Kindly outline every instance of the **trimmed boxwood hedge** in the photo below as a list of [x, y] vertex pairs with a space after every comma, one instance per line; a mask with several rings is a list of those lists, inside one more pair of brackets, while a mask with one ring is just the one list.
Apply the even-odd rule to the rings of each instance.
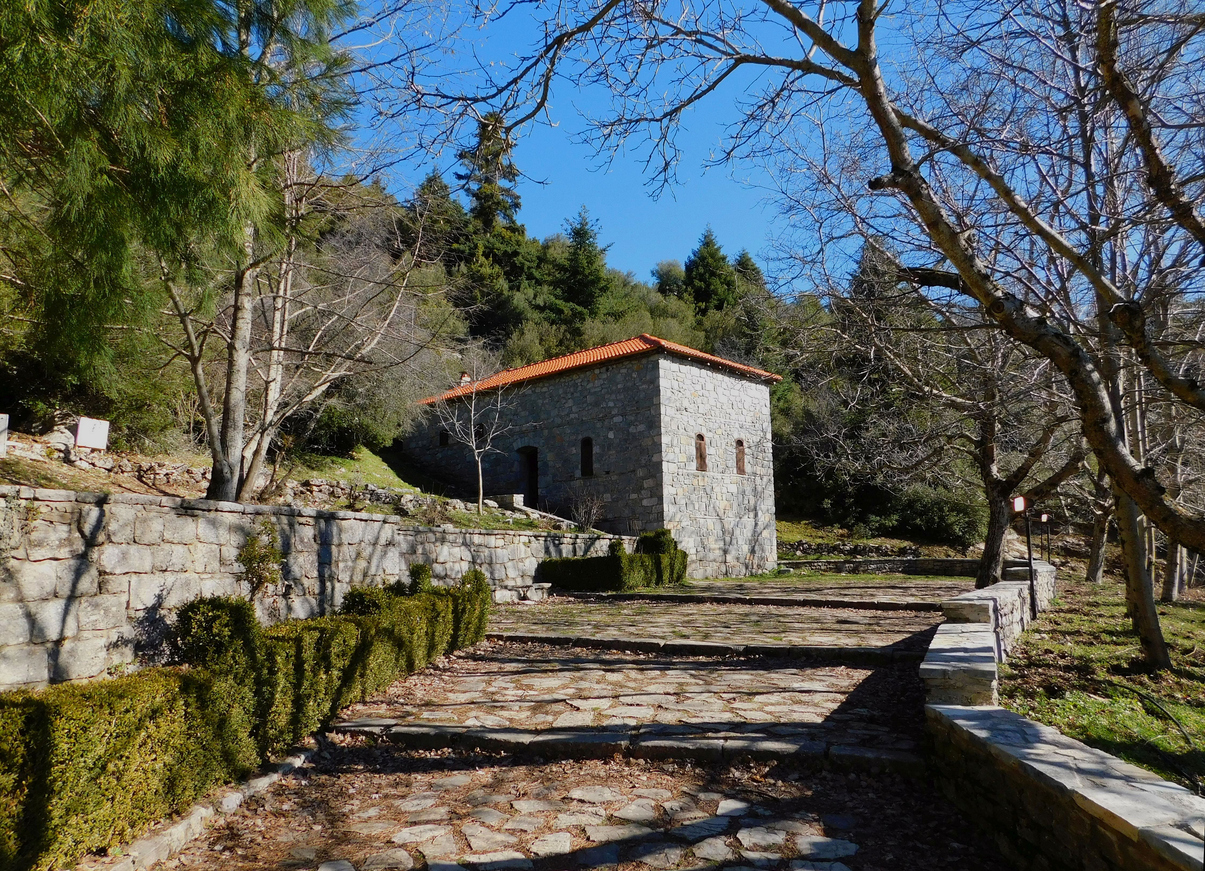
[[471, 572], [458, 588], [441, 588], [413, 597], [376, 593], [377, 610], [369, 614], [343, 614], [260, 627], [248, 601], [222, 598], [199, 599], [181, 609], [175, 648], [183, 666], [146, 669], [130, 676], [88, 684], [59, 685], [44, 690], [0, 693], [0, 869], [46, 869], [70, 864], [88, 852], [102, 852], [133, 839], [154, 822], [188, 807], [217, 784], [242, 779], [274, 754], [285, 750], [329, 721], [346, 705], [364, 699], [445, 652], [474, 643], [484, 637], [490, 590], [481, 572]]
[[642, 534], [637, 541], [636, 553], [627, 554], [618, 540], [612, 542], [607, 556], [552, 559], [544, 560], [538, 567], [539, 581], [551, 583], [554, 589], [578, 592], [626, 592], [646, 588], [681, 584], [686, 579], [687, 553], [678, 548], [669, 530], [661, 529], [654, 532]]

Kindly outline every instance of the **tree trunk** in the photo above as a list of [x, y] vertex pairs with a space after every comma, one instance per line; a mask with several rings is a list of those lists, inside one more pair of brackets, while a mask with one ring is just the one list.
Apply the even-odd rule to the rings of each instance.
[[1101, 584], [1103, 580], [1103, 573], [1106, 561], [1107, 538], [1109, 522], [1112, 515], [1111, 508], [1107, 507], [1095, 510], [1090, 547], [1089, 559], [1085, 578], [1088, 582], [1094, 584]]
[[1162, 634], [1153, 593], [1153, 585], [1147, 563], [1138, 507], [1134, 501], [1118, 489], [1115, 493], [1115, 505], [1125, 567], [1127, 613], [1138, 636], [1146, 663], [1154, 669], [1169, 669], [1171, 665], [1169, 653]]
[[1012, 505], [1008, 494], [993, 490], [988, 492], [988, 521], [984, 549], [976, 577], [976, 588], [982, 589], [999, 582], [1002, 576], [1004, 553], [1004, 542], [1012, 517]]
[[480, 454], [476, 456], [477, 476], [477, 488], [478, 492], [477, 511], [480, 517], [483, 513], [483, 481], [482, 458]]
[[1184, 551], [1182, 546], [1170, 541], [1167, 544], [1167, 550], [1163, 570], [1161, 601], [1167, 603], [1178, 601], [1183, 591], [1184, 561]]

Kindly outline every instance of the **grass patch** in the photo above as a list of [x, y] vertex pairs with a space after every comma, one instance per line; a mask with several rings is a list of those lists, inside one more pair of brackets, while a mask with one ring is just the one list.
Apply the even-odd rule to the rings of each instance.
[[1196, 590], [1190, 600], [1158, 606], [1164, 633], [1172, 653], [1174, 668], [1166, 673], [1147, 673], [1140, 660], [1139, 643], [1126, 616], [1123, 586], [1113, 580], [1098, 587], [1079, 581], [1067, 584], [1055, 602], [1022, 637], [1009, 662], [1001, 668], [1001, 704], [1030, 718], [1057, 728], [1063, 733], [1194, 789], [1196, 778], [1205, 779], [1205, 591]]
[[393, 468], [378, 455], [361, 445], [355, 449], [350, 457], [343, 457], [308, 454], [301, 455], [296, 465], [289, 471], [289, 476], [295, 480], [320, 479], [333, 481], [352, 486], [363, 486], [369, 484], [394, 490], [413, 491], [418, 489], [397, 474]]
[[108, 493], [112, 491], [104, 472], [82, 472], [57, 461], [42, 464], [22, 457], [8, 457], [0, 460], [0, 484], [27, 486], [37, 488], [58, 489]]
[[821, 526], [808, 519], [796, 516], [787, 515], [778, 517], [776, 524], [777, 541], [782, 544], [789, 544], [799, 541], [804, 541], [820, 544], [848, 544], [857, 543], [890, 546], [908, 546], [916, 543], [908, 540], [885, 537], [860, 537], [843, 528], [835, 526]]
[[[869, 585], [894, 586], [907, 586], [926, 583], [956, 584], [964, 580], [969, 588], [973, 587], [973, 581], [970, 577], [891, 574], [855, 574], [805, 571], [801, 570], [786, 574], [772, 572], [744, 577], [720, 577], [705, 579], [709, 582], [726, 582], [737, 584], [756, 582], [797, 585], [803, 587], [815, 585], [860, 587]], [[687, 580], [686, 586], [690, 586], [693, 581]]]

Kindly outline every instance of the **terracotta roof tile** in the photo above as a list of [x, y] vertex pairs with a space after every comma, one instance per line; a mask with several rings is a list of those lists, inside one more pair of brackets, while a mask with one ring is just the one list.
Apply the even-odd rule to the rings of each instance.
[[646, 334], [633, 338], [572, 353], [520, 367], [503, 370], [475, 383], [456, 387], [442, 394], [424, 399], [419, 404], [430, 404], [468, 395], [474, 391], [489, 390], [542, 378], [615, 360], [658, 352], [665, 352], [692, 359], [748, 377], [771, 382], [781, 381], [781, 376]]

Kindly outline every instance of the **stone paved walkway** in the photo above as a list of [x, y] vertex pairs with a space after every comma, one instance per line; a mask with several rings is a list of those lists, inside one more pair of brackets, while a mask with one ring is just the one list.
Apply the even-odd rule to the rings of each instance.
[[939, 604], [943, 600], [974, 589], [974, 579], [967, 577], [946, 577], [851, 575], [846, 576], [794, 574], [775, 580], [755, 580], [724, 579], [691, 581], [686, 585], [686, 592], [707, 595], [737, 595], [755, 597], [801, 597], [842, 601]]
[[496, 606], [491, 614], [490, 631], [501, 635], [552, 636], [626, 642], [654, 641], [659, 642], [689, 641], [742, 646], [840, 648], [896, 648], [923, 652], [928, 646], [929, 635], [942, 619], [939, 613], [902, 611], [870, 611], [854, 609], [711, 604], [707, 603], [605, 600], [590, 601], [557, 597], [536, 603]]
[[652, 869], [795, 869], [811, 871], [884, 871], [898, 869], [1004, 871], [1007, 867], [991, 849], [969, 837], [961, 818], [921, 783], [887, 775], [861, 775], [798, 770], [762, 763], [726, 767], [632, 760], [519, 763], [500, 755], [407, 752], [349, 737], [319, 753], [313, 767], [287, 778], [215, 826], [206, 837], [159, 867], [199, 869], [302, 869], [330, 871], [531, 869], [553, 871], [581, 868], [645, 871]]
[[[1006, 870], [994, 848], [975, 839], [960, 815], [914, 776], [919, 770], [923, 691], [914, 660], [888, 655], [869, 665], [852, 655], [860, 651], [908, 652], [923, 649], [940, 615], [905, 611], [634, 602], [556, 601], [494, 609], [493, 630], [582, 637], [596, 648], [489, 640], [399, 681], [379, 697], [350, 708], [321, 743], [310, 764], [245, 803], [162, 867], [323, 871], [380, 871], [391, 868], [433, 871], [718, 869], [824, 871], [885, 871], [889, 869]], [[604, 650], [610, 639], [641, 639], [651, 650]], [[731, 655], [731, 650], [756, 651], [759, 641], [770, 652], [791, 646], [791, 657]], [[729, 655], [689, 655], [700, 643], [725, 644]]]
[[449, 658], [394, 686], [381, 699], [349, 708], [340, 730], [382, 735], [405, 745], [499, 747], [518, 753], [533, 748], [545, 753], [604, 755], [618, 752], [641, 756], [687, 756], [706, 759], [791, 756], [874, 765], [918, 766], [921, 688], [914, 664], [899, 664], [874, 669], [774, 660], [726, 660], [612, 653], [504, 643], [483, 645], [473, 651]]

